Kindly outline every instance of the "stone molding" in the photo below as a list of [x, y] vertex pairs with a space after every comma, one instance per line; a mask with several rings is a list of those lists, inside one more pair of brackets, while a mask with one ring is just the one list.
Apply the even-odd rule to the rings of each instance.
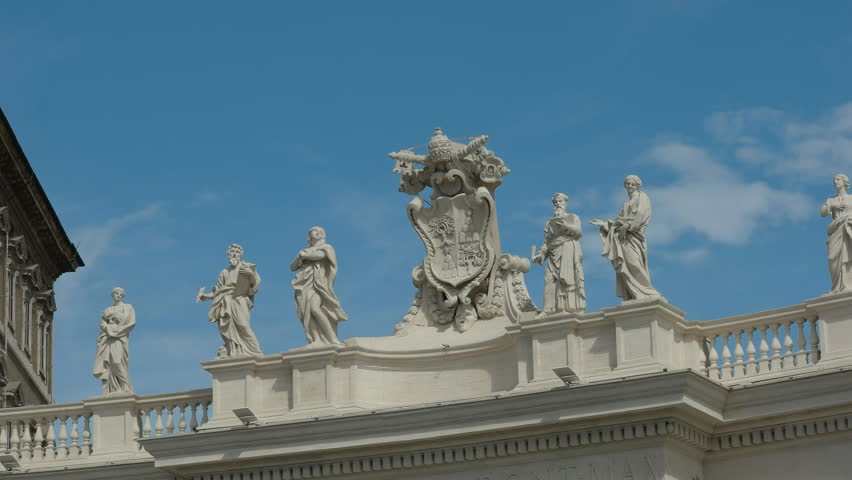
[[268, 480], [291, 480], [394, 471], [398, 472], [431, 466], [472, 462], [493, 458], [512, 457], [558, 450], [600, 446], [605, 444], [652, 438], [669, 438], [703, 450], [710, 449], [711, 435], [683, 421], [670, 417], [645, 421], [576, 430], [555, 432], [541, 435], [526, 436], [395, 453], [361, 456], [331, 461], [300, 463], [271, 467], [245, 469], [192, 475], [192, 480], [227, 480], [245, 478]]
[[710, 442], [709, 449], [714, 452], [792, 440], [852, 430], [852, 413], [846, 413], [831, 416], [788, 422], [714, 435]]

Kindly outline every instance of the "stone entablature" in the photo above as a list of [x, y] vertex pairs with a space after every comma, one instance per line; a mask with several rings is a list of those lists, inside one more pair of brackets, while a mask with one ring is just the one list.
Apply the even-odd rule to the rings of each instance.
[[[852, 358], [847, 330], [852, 322], [852, 294], [837, 294], [806, 301], [799, 305], [707, 322], [685, 321], [683, 312], [661, 300], [627, 304], [594, 312], [544, 316], [513, 323], [478, 322], [464, 333], [451, 329], [391, 337], [347, 339], [342, 345], [299, 348], [273, 355], [212, 360], [203, 364], [213, 377], [213, 390], [143, 397], [128, 395], [96, 397], [77, 404], [10, 410], [0, 413], [0, 421], [18, 425], [17, 434], [9, 431], [7, 449], [29, 472], [23, 478], [43, 478], [69, 466], [60, 478], [108, 478], [123, 468], [146, 473], [138, 478], [260, 478], [353, 478], [491, 479], [534, 474], [550, 478], [589, 478], [597, 469], [616, 476], [599, 478], [714, 479], [710, 470], [726, 471], [726, 462], [769, 449], [787, 457], [799, 450], [803, 442], [852, 442]], [[231, 411], [246, 406], [257, 415], [259, 425], [244, 426]], [[552, 370], [569, 365], [580, 379], [567, 387]], [[721, 354], [711, 363], [711, 347], [723, 352], [722, 339], [727, 339], [730, 356]], [[805, 343], [798, 341], [798, 330], [804, 323]], [[852, 467], [845, 458], [836, 462], [838, 468]], [[773, 348], [778, 331], [779, 353]], [[209, 422], [203, 417], [211, 405]], [[818, 342], [809, 342], [815, 330]]]

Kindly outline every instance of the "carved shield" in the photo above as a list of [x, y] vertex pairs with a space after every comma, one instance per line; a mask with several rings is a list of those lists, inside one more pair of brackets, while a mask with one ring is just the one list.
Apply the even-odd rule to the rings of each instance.
[[447, 296], [446, 306], [451, 306], [460, 301], [466, 304], [470, 302], [467, 296], [471, 290], [480, 284], [491, 270], [498, 247], [491, 234], [495, 215], [494, 201], [487, 189], [480, 187], [475, 193], [461, 194], [450, 197], [442, 196], [435, 198], [431, 208], [423, 208], [423, 201], [418, 196], [410, 202], [408, 209], [411, 222], [426, 247], [427, 255], [423, 265], [428, 281]]

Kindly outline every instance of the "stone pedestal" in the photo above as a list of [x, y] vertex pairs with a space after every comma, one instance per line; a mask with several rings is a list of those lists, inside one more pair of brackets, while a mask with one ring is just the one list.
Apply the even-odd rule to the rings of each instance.
[[257, 415], [261, 405], [260, 397], [262, 393], [256, 372], [261, 357], [243, 357], [239, 358], [215, 360], [202, 363], [203, 368], [212, 374], [213, 378], [212, 385], [213, 410], [212, 417], [209, 422], [199, 429], [207, 429], [241, 425], [241, 421], [232, 413], [235, 408], [250, 408]]
[[676, 363], [674, 333], [675, 324], [684, 321], [685, 313], [661, 299], [653, 299], [645, 302], [626, 302], [619, 306], [602, 309], [604, 316], [613, 320], [615, 328], [616, 352], [616, 361], [615, 374], [632, 375], [660, 372], [669, 369], [682, 368]]
[[808, 310], [814, 313], [818, 320], [818, 334], [820, 346], [820, 358], [818, 365], [822, 368], [829, 368], [835, 366], [847, 366], [852, 358], [852, 292], [842, 292], [842, 293], [826, 295], [805, 301]]
[[92, 456], [103, 456], [107, 457], [120, 454], [139, 451], [136, 438], [138, 425], [137, 423], [136, 408], [138, 397], [132, 393], [119, 393], [88, 398], [83, 401], [84, 405], [92, 410], [93, 426], [92, 437], [93, 441]]

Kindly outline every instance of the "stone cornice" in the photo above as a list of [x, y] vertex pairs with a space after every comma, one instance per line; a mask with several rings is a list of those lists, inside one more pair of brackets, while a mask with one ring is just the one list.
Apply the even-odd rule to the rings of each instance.
[[482, 435], [538, 433], [563, 429], [568, 425], [577, 431], [594, 428], [604, 422], [641, 422], [667, 415], [687, 419], [694, 424], [711, 424], [719, 420], [727, 389], [692, 372], [681, 371], [526, 394], [509, 395], [407, 408], [337, 416], [305, 421], [293, 421], [250, 427], [212, 429], [189, 435], [145, 439], [140, 442], [155, 457], [157, 467], [175, 471], [204, 469], [225, 461], [220, 452], [229, 451], [243, 462], [291, 459], [329, 449], [330, 443], [339, 456], [355, 451], [393, 445], [429, 445], [468, 441]]
[[[127, 480], [174, 480], [173, 475], [155, 469], [151, 459], [142, 459], [144, 460], [127, 461], [117, 464], [110, 462], [95, 465], [89, 464], [73, 466], [65, 466], [62, 470], [62, 480], [114, 480], [118, 479]], [[19, 478], [27, 480], [55, 480], [57, 476], [56, 468], [39, 468], [35, 467], [15, 473], [14, 478]]]
[[745, 447], [753, 447], [810, 438], [830, 434], [845, 433], [852, 434], [852, 412], [825, 417], [811, 418], [768, 425], [764, 425], [760, 427], [735, 431], [714, 435], [710, 440], [709, 448], [715, 457], [745, 453], [739, 450]]
[[[393, 471], [396, 476], [404, 470], [416, 475], [416, 470], [426, 467], [436, 467], [487, 460], [496, 461], [522, 456], [553, 453], [565, 456], [565, 450], [589, 450], [615, 443], [649, 441], [670, 439], [703, 451], [710, 447], [711, 435], [675, 418], [660, 418], [652, 420], [567, 431], [550, 432], [545, 434], [504, 438], [478, 442], [454, 444], [445, 446], [404, 451], [387, 451], [371, 455], [360, 455], [342, 459], [334, 457], [318, 461], [287, 463], [279, 466], [252, 468], [218, 468], [215, 472], [241, 473], [243, 478], [279, 478], [283, 480], [306, 478], [324, 478], [333, 476], [367, 474], [374, 475]], [[194, 472], [181, 472], [181, 474], [196, 474], [202, 471]]]
[[11, 126], [0, 109], [0, 163], [3, 167], [2, 185], [10, 194], [9, 203], [14, 202], [17, 211], [21, 212], [20, 219], [28, 223], [28, 227], [39, 239], [38, 248], [43, 258], [51, 263], [51, 270], [55, 270], [55, 275], [51, 275], [51, 280], [66, 272], [71, 272], [84, 265], [79, 253], [69, 239], [15, 136]]
[[852, 401], [852, 369], [837, 369], [829, 371], [820, 371], [780, 378], [769, 381], [744, 385], [733, 388], [728, 396], [724, 411], [724, 418], [730, 429], [748, 424], [764, 423], [780, 416], [787, 418], [800, 412], [810, 415], [815, 411], [837, 408], [846, 408]]

